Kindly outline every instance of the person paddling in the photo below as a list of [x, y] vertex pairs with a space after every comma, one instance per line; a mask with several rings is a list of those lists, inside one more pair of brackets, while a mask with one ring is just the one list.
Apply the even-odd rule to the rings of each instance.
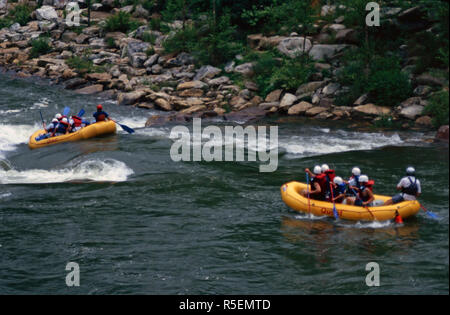
[[54, 131], [53, 130], [52, 136], [58, 136], [66, 134], [70, 132], [70, 125], [66, 117], [65, 117], [61, 119], [61, 120], [58, 124]]
[[324, 177], [326, 182], [325, 193], [326, 200], [331, 201], [332, 198], [330, 188], [330, 184], [334, 182], [333, 181], [336, 175], [335, 172], [335, 170], [329, 168], [329, 167], [327, 164], [323, 164], [321, 167], [322, 173]]
[[333, 193], [332, 195], [334, 198], [330, 201], [337, 203], [343, 203], [346, 197], [347, 186], [341, 177], [337, 176], [333, 179], [332, 185], [333, 189]]
[[[311, 189], [309, 192], [309, 196], [311, 199], [320, 200], [325, 200], [325, 194], [324, 196], [325, 188], [325, 177], [323, 176], [321, 166], [317, 165], [313, 168], [313, 172], [311, 172], [307, 167], [304, 171], [311, 175], [310, 180]], [[308, 197], [307, 194], [306, 190], [302, 192], [305, 197]]]
[[352, 170], [352, 175], [347, 182], [349, 187], [348, 194], [349, 192], [350, 196], [355, 196], [358, 190], [359, 190], [360, 184], [359, 180], [361, 173], [361, 169], [360, 171], [359, 167], [353, 167]]
[[100, 103], [98, 106], [97, 104], [97, 110], [93, 115], [94, 119], [95, 117], [96, 122], [104, 121], [109, 120], [109, 116], [104, 110], [103, 112], [103, 107]]
[[349, 204], [357, 206], [368, 207], [372, 206], [372, 204], [375, 198], [370, 188], [369, 187], [369, 179], [367, 175], [360, 175], [359, 177], [359, 181], [360, 185], [357, 193], [355, 197], [351, 197], [347, 198]]
[[406, 200], [410, 201], [411, 200], [416, 200], [420, 196], [421, 192], [421, 187], [420, 182], [415, 176], [415, 168], [411, 166], [406, 169], [406, 176], [401, 179], [396, 188], [402, 192], [396, 195], [384, 202], [384, 205], [390, 205], [398, 203]]

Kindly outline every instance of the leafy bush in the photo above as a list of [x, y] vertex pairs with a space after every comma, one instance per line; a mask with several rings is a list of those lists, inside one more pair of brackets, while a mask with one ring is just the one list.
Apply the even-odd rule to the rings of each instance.
[[122, 11], [120, 11], [117, 13], [107, 18], [106, 23], [104, 27], [105, 31], [111, 32], [115, 32], [117, 31], [125, 33], [132, 31], [138, 28], [141, 24], [141, 23], [137, 21], [132, 19], [130, 14]]
[[82, 57], [78, 56], [74, 56], [66, 60], [67, 65], [81, 73], [96, 73], [105, 72], [105, 68], [100, 66], [95, 66], [91, 60], [90, 60], [85, 56]]
[[179, 53], [184, 51], [187, 52], [191, 52], [196, 44], [198, 39], [198, 36], [196, 28], [192, 26], [187, 26], [184, 30], [180, 30], [167, 38], [163, 43], [163, 47], [166, 53]]
[[10, 27], [13, 23], [10, 19], [6, 18], [0, 18], [0, 29], [8, 27]]
[[434, 94], [430, 99], [429, 104], [425, 108], [424, 113], [432, 115], [432, 120], [433, 126], [438, 127], [442, 125], [447, 125], [449, 122], [449, 92], [445, 90]]
[[371, 100], [373, 100], [377, 104], [385, 106], [395, 106], [410, 95], [412, 90], [407, 75], [396, 69], [393, 70], [384, 70], [376, 72], [372, 75], [370, 77], [368, 82], [367, 91]]
[[23, 26], [27, 24], [31, 19], [31, 13], [33, 12], [33, 8], [27, 5], [17, 5], [15, 8], [10, 11], [9, 15], [13, 17], [13, 20]]
[[49, 53], [52, 49], [49, 43], [49, 38], [45, 37], [42, 37], [32, 41], [31, 45], [32, 47], [30, 52], [30, 56], [31, 58], [35, 58], [41, 55]]

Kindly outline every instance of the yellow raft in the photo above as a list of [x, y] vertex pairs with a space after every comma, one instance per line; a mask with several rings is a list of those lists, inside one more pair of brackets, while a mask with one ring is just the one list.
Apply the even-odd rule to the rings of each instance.
[[111, 134], [116, 132], [116, 123], [113, 121], [107, 121], [101, 122], [94, 123], [83, 128], [73, 133], [53, 137], [36, 141], [36, 137], [47, 132], [43, 129], [39, 130], [32, 134], [30, 137], [28, 145], [29, 145], [30, 149], [34, 149], [44, 147], [50, 145], [66, 142], [78, 141], [80, 140], [87, 139], [103, 135]]
[[[385, 206], [362, 207], [335, 203], [339, 217], [346, 220], [365, 221], [373, 221], [375, 220], [382, 221], [394, 219], [397, 210], [403, 219], [415, 215], [420, 209], [420, 203], [417, 200], [413, 201], [405, 201], [393, 205]], [[308, 198], [303, 196], [301, 192], [307, 189], [307, 184], [299, 182], [294, 181], [281, 185], [281, 193], [282, 199], [288, 206], [294, 210], [307, 213], [311, 213], [316, 216], [329, 216], [334, 217], [333, 212], [333, 203], [309, 199], [308, 205]], [[391, 198], [391, 197], [379, 195], [374, 195], [376, 202], [381, 203]]]

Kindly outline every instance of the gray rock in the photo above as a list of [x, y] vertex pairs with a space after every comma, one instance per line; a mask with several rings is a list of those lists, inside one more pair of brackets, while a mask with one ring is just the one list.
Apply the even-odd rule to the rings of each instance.
[[214, 79], [212, 79], [207, 83], [211, 86], [217, 86], [225, 84], [229, 84], [230, 82], [230, 81], [229, 77], [225, 76], [222, 76]]
[[306, 39], [303, 37], [287, 37], [280, 41], [280, 42], [277, 47], [278, 51], [283, 54], [291, 58], [294, 58], [304, 53], [306, 53], [311, 50], [312, 45], [311, 41], [308, 39], [304, 40]]
[[236, 73], [239, 73], [243, 75], [244, 76], [249, 77], [253, 76], [254, 72], [253, 67], [253, 63], [249, 62], [250, 63], [246, 63], [236, 66], [233, 71]]
[[331, 83], [324, 87], [322, 91], [323, 94], [328, 96], [333, 95], [335, 94], [337, 90], [341, 87], [340, 84], [336, 83]]
[[428, 86], [423, 85], [419, 85], [414, 89], [413, 93], [418, 96], [425, 96], [431, 92], [432, 90], [432, 88]]
[[208, 65], [206, 66], [202, 66], [198, 71], [194, 79], [195, 80], [211, 79], [212, 78], [219, 74], [222, 70], [218, 68]]
[[9, 30], [13, 32], [17, 32], [21, 27], [22, 26], [18, 23], [16, 23], [12, 24], [9, 28]]
[[333, 45], [317, 44], [319, 45], [314, 45], [309, 52], [309, 55], [315, 60], [323, 60], [331, 58], [336, 54], [348, 47], [348, 45], [342, 44], [337, 45]]
[[91, 9], [94, 11], [100, 11], [103, 7], [104, 6], [100, 3], [95, 3], [91, 5]]
[[55, 21], [55, 23], [58, 17], [57, 13], [53, 7], [46, 5], [43, 6], [35, 11], [37, 20], [42, 21], [42, 20]]
[[297, 96], [294, 95], [289, 93], [286, 93], [281, 100], [280, 105], [281, 108], [291, 106], [297, 100]]
[[327, 111], [327, 108], [321, 107], [312, 107], [307, 110], [306, 109], [305, 115], [309, 117], [315, 116], [323, 112]]
[[145, 42], [139, 41], [132, 41], [131, 43], [130, 41], [126, 47], [126, 49], [128, 56], [132, 55], [135, 53], [145, 53], [151, 46], [150, 44]]
[[142, 8], [144, 7], [140, 4], [136, 6], [134, 11], [132, 15], [136, 18], [148, 18], [149, 16], [149, 11], [144, 8]]
[[354, 113], [360, 116], [377, 116], [388, 115], [391, 113], [391, 109], [387, 107], [383, 107], [372, 104], [367, 104], [354, 107], [353, 112], [354, 110]]
[[421, 85], [442, 86], [445, 84], [445, 80], [441, 78], [435, 77], [430, 74], [425, 73], [423, 74], [422, 74], [416, 78], [416, 83], [420, 84]]
[[271, 92], [266, 96], [265, 101], [265, 102], [269, 103], [274, 102], [278, 102], [283, 91], [280, 89], [278, 89]]
[[140, 68], [144, 67], [144, 63], [145, 63], [147, 59], [147, 55], [144, 53], [135, 53], [129, 57], [129, 61], [130, 65], [136, 68]]
[[0, 10], [6, 9], [7, 5], [7, 0], [0, 0]]
[[53, 1], [52, 5], [57, 9], [64, 9], [66, 6], [70, 1], [68, 0], [53, 0]]
[[159, 55], [158, 54], [154, 54], [151, 56], [145, 61], [144, 66], [145, 68], [150, 67], [154, 65], [157, 61], [159, 57]]
[[400, 111], [400, 116], [411, 120], [414, 120], [421, 115], [424, 109], [424, 106], [418, 105], [412, 105], [404, 108]]
[[227, 63], [224, 67], [224, 69], [226, 73], [230, 73], [233, 72], [235, 64], [235, 62], [233, 61], [231, 61]]
[[44, 32], [48, 32], [55, 29], [57, 26], [58, 25], [54, 22], [46, 21], [39, 21], [39, 23], [38, 23], [40, 31]]

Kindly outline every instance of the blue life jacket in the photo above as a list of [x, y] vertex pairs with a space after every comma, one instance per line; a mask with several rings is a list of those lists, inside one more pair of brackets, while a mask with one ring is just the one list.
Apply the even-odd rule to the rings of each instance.
[[69, 125], [68, 123], [66, 124], [62, 122], [61, 122], [57, 125], [56, 129], [56, 133], [58, 133], [65, 134]]
[[418, 192], [417, 180], [415, 177], [414, 182], [412, 181], [411, 177], [407, 176], [409, 177], [407, 177], [410, 182], [410, 184], [409, 186], [405, 188], [403, 186], [402, 190], [402, 194], [403, 193], [410, 195], [416, 196], [416, 195]]
[[104, 120], [110, 116], [105, 112], [103, 111], [98, 111], [94, 113], [93, 116], [96, 120], [96, 122], [101, 121], [106, 121]]

